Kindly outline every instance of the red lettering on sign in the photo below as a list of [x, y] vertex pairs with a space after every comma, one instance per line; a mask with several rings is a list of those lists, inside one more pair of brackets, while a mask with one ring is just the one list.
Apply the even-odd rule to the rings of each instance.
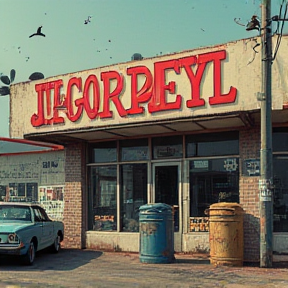
[[[111, 71], [107, 72], [102, 72], [101, 75], [101, 79], [103, 82], [104, 89], [103, 102], [103, 111], [98, 115], [102, 118], [110, 118], [113, 116], [113, 112], [110, 109], [110, 100], [113, 102], [120, 116], [122, 117], [127, 115], [127, 113], [125, 109], [120, 101], [119, 97], [121, 92], [122, 92], [123, 86], [123, 76], [118, 73], [119, 72], [114, 71]], [[110, 81], [114, 79], [117, 81], [116, 86], [116, 87], [113, 92], [110, 92]]]
[[[66, 94], [60, 94], [63, 84], [63, 80], [58, 80], [34, 85], [37, 96], [37, 113], [33, 114], [31, 118], [31, 124], [35, 127], [64, 123], [65, 118], [59, 115], [59, 109], [63, 107], [67, 109], [64, 113], [71, 122], [77, 122], [85, 112], [87, 116], [91, 121], [98, 117], [101, 119], [113, 117], [114, 110], [118, 113], [120, 117], [126, 117], [137, 114], [144, 114], [146, 106], [148, 107], [148, 113], [156, 113], [171, 110], [180, 110], [183, 98], [187, 99], [186, 102], [186, 107], [191, 109], [207, 105], [205, 99], [208, 99], [210, 105], [218, 105], [234, 103], [237, 96], [237, 89], [231, 86], [228, 93], [222, 93], [222, 84], [221, 65], [226, 58], [226, 50], [221, 50], [182, 58], [162, 61], [154, 63], [154, 76], [148, 67], [144, 66], [129, 67], [126, 71], [126, 77], [130, 76], [131, 81], [130, 94], [125, 84], [125, 77], [117, 71], [100, 72], [101, 82], [99, 82], [97, 76], [93, 74], [89, 75], [85, 81], [82, 93], [82, 78], [74, 77], [68, 80]], [[209, 97], [201, 95], [202, 87], [205, 83], [204, 72], [209, 62], [213, 68], [213, 95]], [[183, 85], [183, 76], [180, 74], [185, 72], [190, 84], [181, 91], [185, 91], [185, 95], [177, 94], [177, 85], [178, 80], [169, 81], [167, 77], [171, 75], [176, 79], [182, 78], [178, 85]], [[124, 95], [131, 98], [123, 101]], [[80, 96], [75, 96], [75, 88]], [[110, 107], [111, 101], [116, 109]], [[131, 103], [129, 108], [123, 104]], [[53, 94], [55, 99], [51, 99]], [[53, 102], [53, 111], [51, 108]], [[65, 96], [65, 100], [61, 99]]]
[[[51, 92], [50, 94], [51, 89], [54, 89], [54, 104], [59, 102], [58, 101], [59, 97], [59, 92], [60, 88], [63, 84], [62, 80], [55, 80], [57, 81], [52, 81], [47, 83], [41, 84], [36, 84], [35, 87], [38, 96], [37, 98], [38, 112], [37, 114], [33, 114], [31, 118], [31, 123], [34, 127], [38, 127], [44, 125], [48, 125], [54, 123], [60, 123], [64, 122], [64, 119], [61, 120], [62, 117], [58, 117], [58, 112], [55, 112], [55, 109], [53, 109], [53, 115], [50, 119], [49, 116], [51, 116]], [[44, 92], [46, 95], [46, 109], [47, 115], [45, 115], [44, 106]], [[54, 118], [55, 116], [55, 122], [54, 120], [53, 116]]]
[[167, 85], [165, 81], [166, 79], [165, 74], [167, 69], [173, 69], [178, 75], [180, 72], [179, 62], [175, 60], [171, 60], [167, 61], [159, 62], [154, 63], [154, 84], [153, 95], [151, 101], [148, 105], [148, 108], [150, 113], [167, 110], [179, 109], [181, 106], [182, 97], [180, 95], [176, 95], [176, 99], [175, 102], [170, 102], [170, 103], [166, 101], [166, 91], [168, 91], [172, 94], [175, 94], [175, 82], [171, 81]]
[[35, 90], [37, 93], [37, 97], [38, 113], [36, 114], [34, 113], [31, 118], [31, 123], [34, 127], [38, 127], [43, 125], [47, 123], [45, 121], [44, 108], [44, 102], [43, 104], [44, 93], [46, 90], [46, 84], [36, 84], [35, 86]]
[[[131, 75], [131, 108], [127, 110], [128, 114], [140, 114], [144, 112], [144, 107], [140, 107], [139, 104], [141, 103], [145, 103], [149, 101], [152, 95], [152, 91], [153, 79], [152, 75], [149, 69], [145, 66], [140, 66], [136, 67], [132, 67], [127, 69], [127, 75]], [[143, 74], [146, 78], [144, 83], [140, 90], [138, 90], [138, 78], [139, 74]]]
[[[98, 81], [96, 76], [94, 75], [90, 75], [85, 82], [84, 91], [84, 108], [87, 113], [88, 117], [91, 119], [95, 119], [98, 113], [99, 108], [100, 90]], [[93, 86], [93, 107], [91, 107], [90, 102], [91, 98], [89, 93], [89, 89], [92, 84]]]
[[234, 87], [230, 86], [230, 91], [226, 94], [221, 94], [221, 60], [227, 59], [226, 58], [226, 52], [225, 50], [221, 50], [213, 53], [209, 53], [202, 55], [198, 56], [201, 57], [206, 60], [205, 61], [205, 62], [212, 61], [214, 62], [214, 94], [213, 96], [209, 98], [209, 104], [212, 105], [224, 104], [231, 103], [235, 102], [237, 93], [237, 89]]
[[[51, 123], [57, 124], [62, 123], [64, 123], [64, 118], [60, 116], [59, 115], [59, 111], [54, 107], [57, 107], [61, 105], [60, 96], [60, 88], [61, 88], [63, 84], [62, 80], [58, 80], [53, 82], [54, 94], [54, 105], [53, 114], [53, 118], [48, 121]], [[48, 91], [50, 92], [50, 88]], [[50, 99], [50, 94], [49, 97]], [[48, 95], [47, 98], [48, 100]], [[47, 104], [48, 106], [48, 103]]]
[[69, 120], [73, 122], [76, 122], [80, 117], [83, 111], [83, 98], [82, 98], [75, 100], [75, 105], [77, 108], [76, 113], [74, 113], [72, 97], [72, 89], [74, 85], [77, 87], [79, 92], [83, 91], [82, 90], [82, 80], [83, 79], [74, 77], [70, 79], [67, 86], [67, 92], [66, 96], [65, 103], [67, 106], [67, 115]]
[[195, 56], [190, 56], [192, 57], [187, 57], [180, 60], [181, 62], [181, 66], [183, 66], [185, 70], [190, 81], [191, 87], [191, 99], [186, 101], [186, 104], [188, 108], [196, 107], [205, 105], [205, 101], [204, 99], [200, 99], [200, 86], [204, 70], [205, 70], [206, 64], [207, 63], [199, 63], [196, 71], [194, 75], [194, 73], [191, 66], [196, 64], [197, 62], [197, 57]]

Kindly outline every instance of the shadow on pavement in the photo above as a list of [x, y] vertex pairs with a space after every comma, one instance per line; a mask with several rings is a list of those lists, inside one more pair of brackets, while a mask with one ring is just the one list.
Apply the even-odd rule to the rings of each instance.
[[[209, 258], [210, 258], [209, 254], [184, 254], [178, 253], [180, 254], [175, 254], [176, 259], [175, 263], [199, 264], [207, 264], [211, 265], [210, 262]], [[288, 254], [282, 254], [280, 255], [273, 255], [273, 264], [272, 268], [277, 269], [288, 269]], [[260, 268], [260, 263], [259, 261], [253, 262], [244, 261], [243, 266], [243, 268], [247, 267], [251, 267]], [[221, 267], [221, 265], [218, 266]], [[234, 266], [229, 266], [232, 267]]]
[[[288, 269], [288, 261], [274, 261], [272, 265], [272, 269]], [[260, 263], [258, 262], [244, 262], [244, 267], [256, 267], [260, 268]]]
[[175, 263], [194, 264], [209, 264], [210, 266], [210, 260], [208, 259], [176, 259]]
[[[286, 254], [273, 254], [273, 261], [272, 268], [279, 269], [287, 269], [288, 267], [288, 255]], [[260, 269], [260, 262], [244, 262], [244, 266], [251, 267], [259, 267]]]
[[210, 266], [210, 258], [209, 254], [205, 253], [191, 253], [193, 254], [185, 253], [175, 253], [175, 257], [176, 259], [175, 263], [192, 264], [209, 264]]
[[66, 271], [73, 270], [85, 265], [91, 261], [97, 259], [104, 253], [99, 251], [84, 250], [76, 249], [62, 249], [56, 254], [50, 253], [49, 250], [45, 250], [37, 252], [35, 260], [33, 266], [27, 266], [23, 265], [20, 257], [12, 256], [1, 256], [0, 261], [0, 270], [5, 271], [41, 271], [45, 270]]

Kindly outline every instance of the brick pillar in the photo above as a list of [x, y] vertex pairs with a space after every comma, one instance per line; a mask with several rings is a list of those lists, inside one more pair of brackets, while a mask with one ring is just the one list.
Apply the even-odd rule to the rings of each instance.
[[80, 249], [85, 247], [85, 227], [86, 219], [85, 214], [86, 200], [85, 193], [86, 189], [85, 184], [86, 174], [85, 149], [85, 145], [81, 143], [74, 144], [68, 145], [65, 148], [65, 186], [64, 203], [65, 201], [64, 210], [64, 220], [65, 230], [64, 241], [62, 246], [66, 248], [75, 248]]
[[244, 220], [244, 261], [259, 262], [260, 260], [260, 223], [259, 200], [259, 192], [258, 183], [260, 177], [256, 176], [251, 176], [247, 177], [242, 175], [242, 170], [243, 160], [248, 159], [260, 159], [260, 152], [261, 142], [260, 127], [255, 128], [243, 131], [240, 131], [240, 157], [241, 159], [239, 188], [240, 190], [240, 203], [245, 211]]

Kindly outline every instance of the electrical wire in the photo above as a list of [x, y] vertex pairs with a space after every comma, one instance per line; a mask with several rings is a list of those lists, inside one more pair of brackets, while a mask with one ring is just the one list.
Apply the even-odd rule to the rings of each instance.
[[[278, 17], [280, 18], [282, 14], [282, 10], [283, 6], [285, 0], [282, 0], [282, 4], [280, 6], [280, 10], [278, 15], [280, 15]], [[275, 32], [275, 34], [279, 34], [279, 27], [280, 23], [281, 22], [277, 21], [277, 28]]]
[[[280, 21], [277, 21], [277, 27], [276, 31], [277, 35], [278, 35], [277, 40], [275, 47], [275, 48], [276, 54], [278, 49], [277, 47], [281, 46], [280, 45], [281, 35], [281, 33], [279, 29], [280, 25]], [[282, 0], [282, 4], [280, 6], [280, 10], [278, 15], [278, 19], [281, 18], [282, 12], [282, 10], [284, 3], [285, 0]], [[272, 60], [272, 62], [275, 58], [275, 55]]]
[[[274, 52], [274, 56], [272, 58], [272, 62], [276, 57], [277, 53], [280, 46], [280, 45], [282, 38], [284, 26], [284, 22], [286, 22], [282, 20], [282, 24], [280, 32], [278, 35], [276, 44]], [[285, 8], [283, 19], [287, 19], [286, 18], [288, 7], [288, 3], [286, 3]], [[281, 18], [282, 6], [284, 2], [284, 0], [283, 1], [281, 5], [279, 14], [279, 18]]]

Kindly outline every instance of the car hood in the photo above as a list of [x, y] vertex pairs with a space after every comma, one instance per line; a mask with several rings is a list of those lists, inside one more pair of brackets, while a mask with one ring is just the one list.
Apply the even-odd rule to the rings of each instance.
[[6, 232], [13, 233], [33, 225], [35, 224], [31, 223], [26, 223], [12, 222], [6, 223], [2, 221], [1, 223], [0, 221], [0, 233]]

